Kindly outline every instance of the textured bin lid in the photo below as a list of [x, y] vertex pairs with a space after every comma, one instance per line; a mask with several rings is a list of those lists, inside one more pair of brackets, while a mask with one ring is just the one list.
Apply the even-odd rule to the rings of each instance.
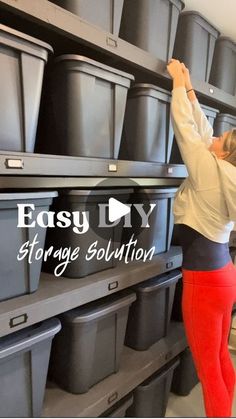
[[146, 189], [140, 188], [136, 189], [135, 189], [134, 193], [137, 194], [153, 195], [164, 194], [175, 194], [178, 189], [179, 188], [163, 188], [157, 189], [159, 188], [152, 189], [144, 188]]
[[136, 83], [138, 84], [134, 84], [129, 90], [129, 96], [136, 96], [145, 95], [150, 96], [156, 98], [160, 98], [160, 94], [164, 94], [167, 101], [170, 101], [171, 97], [171, 93], [169, 91], [152, 84], [144, 83]]
[[[53, 52], [53, 48], [48, 44], [38, 39], [23, 33], [4, 25], [0, 24], [0, 35], [1, 33], [2, 32], [7, 33], [12, 35], [23, 40], [37, 45], [51, 52]], [[1, 45], [1, 41], [0, 39], [0, 43]]]
[[122, 195], [131, 194], [133, 191], [133, 189], [129, 189], [125, 188], [127, 189], [114, 189], [88, 190], [75, 190], [65, 191], [64, 190], [63, 195], [70, 196], [95, 196], [118, 195]]
[[225, 47], [232, 49], [232, 51], [236, 53], [236, 44], [231, 38], [223, 36], [221, 36], [217, 39], [216, 43], [216, 47], [220, 44], [224, 44]]
[[85, 63], [97, 68], [107, 71], [116, 75], [121, 76], [130, 80], [134, 80], [134, 76], [130, 74], [104, 64], [84, 56], [72, 54], [67, 54], [60, 56], [55, 59], [55, 63], [59, 63], [69, 61], [74, 61], [82, 63]]
[[31, 199], [40, 199], [53, 198], [58, 196], [58, 193], [54, 191], [52, 192], [36, 192], [30, 193], [32, 192], [16, 193], [0, 193], [0, 201], [10, 201], [15, 200], [15, 201]]
[[234, 116], [230, 114], [225, 114], [221, 113], [217, 115], [217, 121], [225, 122], [229, 122], [231, 125], [235, 125], [236, 128], [236, 116]]
[[62, 315], [61, 318], [66, 322], [75, 324], [80, 323], [84, 323], [92, 321], [97, 320], [102, 317], [106, 316], [132, 304], [136, 299], [136, 294], [130, 291], [126, 291], [121, 293], [109, 296], [102, 299], [85, 305], [76, 309], [70, 311]]
[[191, 17], [193, 17], [196, 22], [201, 26], [215, 37], [217, 38], [218, 37], [220, 33], [218, 29], [215, 27], [214, 27], [212, 23], [206, 19], [203, 15], [198, 12], [194, 11], [183, 11], [185, 12], [181, 12], [179, 16], [179, 19], [184, 19], [190, 16]]
[[177, 270], [167, 274], [163, 274], [146, 281], [143, 282], [137, 285], [132, 287], [132, 288], [136, 293], [141, 294], [145, 294], [154, 292], [159, 289], [160, 289], [166, 285], [168, 281], [170, 284], [177, 282], [182, 276], [181, 272]]

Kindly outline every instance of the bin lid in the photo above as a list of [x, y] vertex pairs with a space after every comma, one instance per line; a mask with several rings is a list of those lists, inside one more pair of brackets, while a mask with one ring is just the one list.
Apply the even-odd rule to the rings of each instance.
[[144, 194], [148, 196], [149, 195], [169, 194], [174, 194], [177, 192], [178, 188], [176, 186], [175, 188], [171, 187], [169, 188], [154, 188], [156, 189], [148, 188], [138, 188], [134, 190], [134, 194]]
[[63, 195], [70, 196], [89, 196], [94, 195], [92, 196], [117, 195], [124, 195], [133, 193], [133, 189], [129, 188], [130, 189], [124, 188], [126, 189], [104, 189], [98, 190], [100, 189], [92, 190], [75, 190], [63, 191]]
[[[47, 43], [31, 36], [2, 24], [0, 24], [0, 34], [2, 32], [10, 34], [25, 41], [35, 44], [53, 53], [54, 52], [52, 47]], [[1, 41], [0, 39], [0, 43], [1, 45]]]
[[196, 11], [184, 11], [180, 13], [179, 18], [180, 19], [190, 16], [192, 16], [196, 21], [201, 26], [215, 37], [218, 38], [219, 34], [220, 34], [219, 30], [215, 27], [214, 27], [212, 23], [205, 18], [202, 14]]
[[132, 304], [136, 299], [136, 294], [130, 291], [126, 291], [118, 294], [110, 295], [109, 296], [85, 305], [73, 310], [63, 314], [61, 317], [65, 322], [74, 324], [81, 323], [86, 323], [92, 321], [97, 320], [102, 317], [106, 316]]
[[137, 96], [144, 95], [151, 96], [155, 98], [159, 98], [160, 97], [160, 93], [165, 95], [166, 100], [169, 101], [170, 101], [171, 97], [171, 95], [170, 91], [164, 89], [152, 84], [144, 83], [135, 83], [129, 90], [129, 96]]
[[172, 271], [172, 272], [159, 275], [156, 277], [150, 279], [134, 286], [132, 288], [136, 293], [141, 294], [145, 294], [150, 293], [165, 287], [170, 286], [174, 283], [175, 283], [182, 277], [182, 273], [178, 270], [177, 270]]
[[40, 343], [49, 339], [51, 340], [61, 329], [61, 325], [60, 321], [56, 318], [52, 318], [45, 321], [41, 323], [31, 326], [7, 336], [2, 337], [0, 340], [0, 359], [3, 359], [14, 354], [18, 355], [17, 354], [22, 351], [29, 351], [36, 345]]
[[51, 191], [53, 192], [35, 192], [13, 193], [0, 193], [0, 201], [11, 201], [15, 200], [15, 201], [31, 199], [40, 199], [53, 198], [58, 196], [58, 193], [55, 191]]
[[226, 121], [224, 122], [229, 122], [236, 127], [236, 116], [230, 115], [232, 114], [227, 114], [219, 113], [217, 116], [217, 121], [222, 120]]
[[235, 52], [236, 52], [236, 43], [230, 38], [225, 36], [221, 36], [217, 39], [216, 43], [216, 47], [221, 43], [225, 44], [225, 46], [231, 49]]
[[127, 73], [107, 65], [84, 56], [72, 54], [65, 54], [60, 56], [55, 59], [55, 63], [59, 63], [69, 61], [74, 61], [91, 65], [91, 66], [99, 68], [119, 76], [121, 76], [128, 79], [133, 81], [134, 80], [134, 76], [129, 73]]

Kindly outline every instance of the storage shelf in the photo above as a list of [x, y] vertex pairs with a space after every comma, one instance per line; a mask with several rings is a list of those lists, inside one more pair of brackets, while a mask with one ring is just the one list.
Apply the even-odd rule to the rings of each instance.
[[110, 269], [79, 279], [57, 278], [50, 274], [42, 273], [38, 291], [33, 294], [19, 297], [5, 301], [0, 303], [0, 337], [14, 332], [41, 321], [47, 319], [84, 304], [114, 293], [155, 276], [172, 270], [181, 267], [182, 261], [182, 253], [181, 248], [177, 246], [172, 246], [168, 252], [157, 255], [153, 257], [152, 261], [140, 262], [130, 262], [128, 265], [122, 262], [115, 268]]
[[[132, 72], [140, 71], [152, 76], [154, 80], [163, 80], [167, 88], [171, 90], [171, 81], [169, 76], [166, 71], [166, 63], [156, 58], [147, 52], [115, 36], [104, 31], [62, 8], [61, 8], [46, 0], [4, 0], [0, 0], [1, 20], [5, 23], [27, 32], [53, 44], [54, 48], [63, 38], [71, 41], [81, 46], [77, 53], [84, 52], [83, 47], [87, 47], [92, 51], [98, 55], [105, 62], [118, 68]], [[224, 111], [232, 111], [235, 115], [236, 103], [236, 97], [229, 94], [207, 83], [196, 80], [193, 80], [193, 84], [202, 99], [206, 99], [207, 103], [216, 106], [223, 106]], [[13, 15], [18, 18], [13, 20]], [[64, 53], [67, 47], [63, 48]], [[21, 17], [25, 21], [20, 21]]]
[[187, 174], [185, 166], [178, 164], [171, 164], [153, 163], [133, 161], [117, 160], [102, 158], [74, 157], [63, 156], [42, 154], [9, 152], [0, 151], [0, 175], [34, 176], [73, 177], [138, 177], [156, 177], [163, 178], [167, 177], [172, 178], [185, 178]]
[[[120, 369], [118, 373], [112, 375], [91, 388], [89, 392], [81, 395], [74, 395], [64, 391], [59, 388], [53, 383], [49, 383], [46, 393], [44, 406], [43, 417], [97, 417], [103, 413], [110, 407], [130, 392], [151, 375], [180, 353], [187, 347], [187, 343], [182, 323], [171, 323], [168, 336], [162, 339], [146, 351], [135, 351], [125, 346], [122, 356]], [[114, 400], [110, 404], [109, 400]]]

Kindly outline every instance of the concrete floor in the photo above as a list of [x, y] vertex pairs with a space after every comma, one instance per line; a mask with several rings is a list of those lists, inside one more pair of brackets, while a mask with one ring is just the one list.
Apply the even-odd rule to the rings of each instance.
[[[171, 392], [166, 413], [166, 417], [205, 417], [204, 407], [203, 402], [202, 393], [200, 384], [198, 384], [191, 392], [189, 396], [183, 397], [177, 396], [172, 393]], [[231, 351], [231, 355], [236, 369], [236, 351]], [[236, 417], [236, 391], [235, 396], [233, 408], [233, 417]]]

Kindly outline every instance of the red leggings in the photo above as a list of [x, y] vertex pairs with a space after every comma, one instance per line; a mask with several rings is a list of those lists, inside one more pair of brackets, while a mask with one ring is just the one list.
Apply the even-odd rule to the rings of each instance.
[[185, 328], [188, 341], [193, 357], [199, 378], [202, 385], [206, 415], [209, 417], [231, 417], [232, 406], [235, 382], [235, 372], [230, 357], [228, 346], [228, 337], [230, 328], [232, 307], [236, 299], [236, 268], [231, 262], [219, 270], [207, 271], [195, 271], [183, 270], [183, 294], [182, 305]]

